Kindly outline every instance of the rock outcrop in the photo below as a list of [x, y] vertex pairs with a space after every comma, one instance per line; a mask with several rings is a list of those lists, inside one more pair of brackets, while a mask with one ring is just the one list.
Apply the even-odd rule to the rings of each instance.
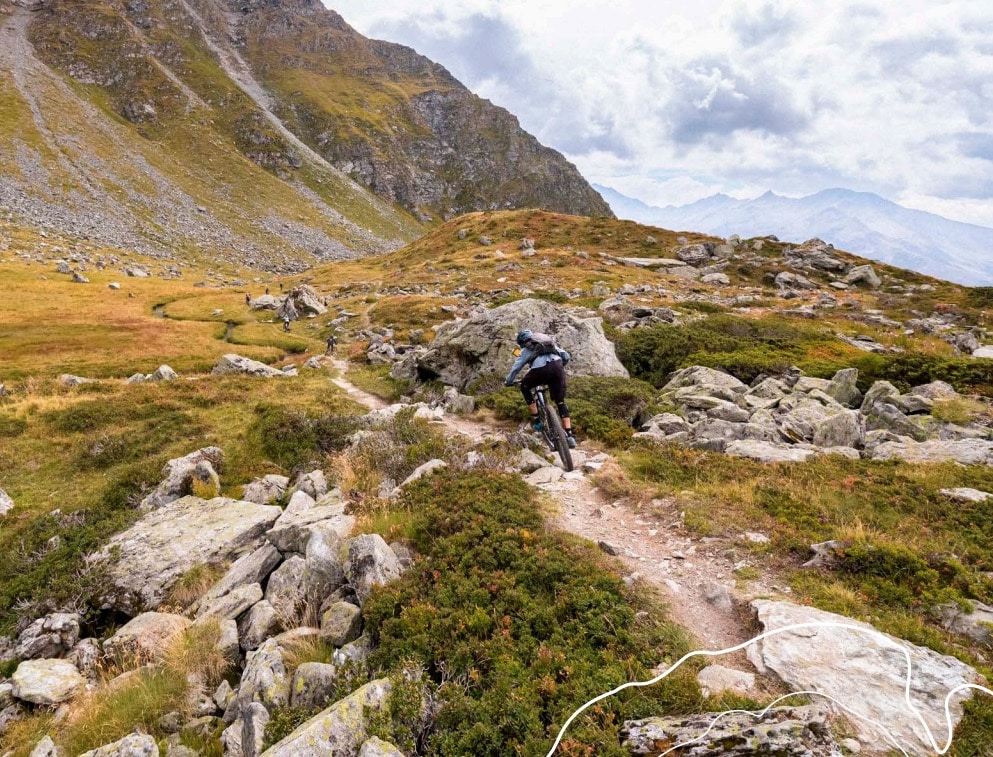
[[567, 370], [574, 375], [605, 376], [628, 376], [627, 372], [617, 358], [613, 345], [604, 335], [601, 318], [578, 317], [545, 300], [525, 299], [497, 307], [464, 320], [449, 322], [438, 327], [435, 338], [426, 352], [416, 359], [417, 373], [424, 379], [436, 379], [463, 391], [481, 380], [503, 379], [514, 361], [515, 337], [519, 330], [525, 328], [551, 334], [558, 345], [573, 355]]

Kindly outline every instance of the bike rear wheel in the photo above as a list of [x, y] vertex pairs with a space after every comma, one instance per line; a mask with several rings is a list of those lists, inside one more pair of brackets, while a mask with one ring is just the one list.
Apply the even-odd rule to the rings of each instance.
[[561, 421], [555, 408], [546, 403], [544, 410], [548, 423], [548, 435], [552, 445], [562, 461], [564, 468], [567, 472], [572, 471], [574, 467], [572, 458], [565, 431]]

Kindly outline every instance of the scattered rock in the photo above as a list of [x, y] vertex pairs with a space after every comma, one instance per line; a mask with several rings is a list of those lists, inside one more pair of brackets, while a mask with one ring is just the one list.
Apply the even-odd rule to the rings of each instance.
[[179, 378], [178, 374], [168, 365], [162, 364], [152, 375], [152, 381], [164, 381], [175, 380]]
[[219, 447], [205, 447], [180, 458], [168, 460], [160, 473], [164, 478], [153, 492], [144, 498], [139, 506], [142, 511], [159, 508], [184, 496], [191, 493], [194, 482], [201, 482], [217, 491], [219, 487], [219, 480], [216, 469], [222, 463], [224, 455]]
[[255, 650], [268, 638], [275, 634], [280, 624], [280, 617], [271, 604], [265, 600], [255, 602], [248, 611], [244, 613], [238, 622], [238, 636], [240, 648], [246, 652]]
[[938, 493], [955, 502], [966, 504], [973, 503], [981, 503], [993, 497], [993, 494], [970, 488], [955, 488], [951, 489], [940, 489]]
[[160, 753], [155, 739], [149, 735], [136, 733], [127, 736], [115, 742], [84, 753], [79, 757], [158, 757]]
[[871, 265], [863, 265], [852, 268], [843, 279], [843, 282], [850, 285], [854, 284], [863, 283], [873, 289], [878, 288], [882, 282], [880, 278], [873, 269]]
[[293, 675], [291, 684], [290, 705], [294, 707], [304, 707], [310, 709], [322, 707], [326, 707], [337, 686], [338, 670], [334, 665], [316, 662], [308, 662], [300, 665]]
[[348, 540], [344, 565], [345, 575], [360, 601], [364, 601], [374, 586], [385, 584], [400, 576], [401, 568], [394, 552], [378, 534], [358, 536]]
[[[622, 746], [637, 755], [656, 755], [669, 746], [694, 742], [690, 752], [695, 757], [751, 757], [757, 754], [775, 755], [779, 757], [811, 757], [815, 755], [839, 755], [833, 740], [827, 710], [816, 704], [802, 707], [783, 707], [770, 709], [760, 716], [739, 711], [683, 716], [658, 717], [625, 722], [621, 730]], [[706, 741], [697, 741], [706, 733]]]
[[289, 479], [282, 475], [270, 474], [256, 479], [244, 486], [242, 497], [244, 501], [252, 502], [258, 504], [270, 504], [284, 495], [289, 485]]
[[123, 626], [111, 637], [104, 642], [103, 649], [106, 654], [120, 662], [153, 661], [160, 659], [172, 641], [190, 626], [190, 621], [183, 616], [167, 613], [150, 612], [140, 614]]
[[212, 619], [236, 619], [264, 597], [261, 585], [256, 583], [240, 586], [226, 593], [219, 598], [201, 603], [195, 617], [201, 621]]
[[361, 609], [355, 605], [347, 602], [335, 602], [324, 612], [321, 618], [321, 636], [335, 647], [341, 647], [359, 638], [362, 632], [362, 618]]
[[284, 372], [266, 365], [260, 362], [234, 354], [223, 355], [211, 372], [216, 375], [237, 374], [245, 374], [257, 377], [272, 378], [287, 376]]
[[20, 700], [40, 705], [57, 705], [72, 698], [85, 687], [86, 681], [72, 662], [61, 659], [38, 659], [21, 662], [11, 678], [13, 696]]
[[72, 388], [88, 383], [94, 383], [94, 380], [69, 374], [62, 374], [57, 378], [58, 383], [64, 386]]
[[404, 753], [395, 746], [376, 737], [373, 737], [362, 744], [357, 757], [404, 757]]
[[35, 620], [20, 633], [12, 654], [13, 659], [53, 658], [64, 656], [78, 643], [80, 631], [80, 616], [75, 613], [54, 613]]
[[753, 693], [755, 685], [755, 674], [733, 669], [718, 665], [708, 665], [697, 674], [697, 680], [705, 697], [718, 695], [725, 691], [732, 691], [739, 694], [746, 695]]

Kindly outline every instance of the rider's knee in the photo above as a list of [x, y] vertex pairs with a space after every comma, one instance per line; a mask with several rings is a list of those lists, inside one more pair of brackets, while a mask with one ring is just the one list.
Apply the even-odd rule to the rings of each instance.
[[565, 418], [571, 416], [571, 412], [569, 408], [565, 401], [561, 401], [563, 402], [557, 403], [557, 406], [560, 417]]

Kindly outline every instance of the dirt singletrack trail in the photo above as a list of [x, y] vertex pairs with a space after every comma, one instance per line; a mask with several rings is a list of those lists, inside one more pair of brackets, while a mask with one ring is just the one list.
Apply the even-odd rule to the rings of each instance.
[[[728, 648], [748, 640], [753, 634], [744, 626], [730, 600], [728, 589], [734, 586], [734, 564], [727, 554], [724, 540], [697, 538], [687, 532], [682, 524], [676, 500], [658, 500], [650, 515], [639, 512], [626, 502], [609, 500], [577, 463], [577, 469], [553, 483], [538, 485], [552, 503], [551, 525], [595, 542], [616, 555], [630, 577], [650, 583], [668, 600], [670, 617], [689, 631], [703, 647], [709, 650]], [[339, 375], [332, 381], [351, 398], [372, 410], [382, 409], [390, 403], [358, 388], [347, 379], [348, 366], [345, 360], [335, 359], [332, 364]], [[466, 435], [478, 442], [488, 437], [500, 437], [504, 432], [485, 423], [446, 413], [442, 422], [449, 431]], [[580, 447], [577, 461], [586, 459], [587, 453]]]

